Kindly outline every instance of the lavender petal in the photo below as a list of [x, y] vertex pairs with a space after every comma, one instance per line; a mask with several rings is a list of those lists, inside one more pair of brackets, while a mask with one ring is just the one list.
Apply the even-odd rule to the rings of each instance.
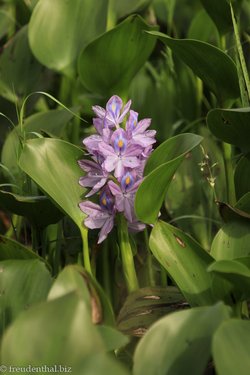
[[99, 234], [98, 244], [99, 244], [107, 238], [107, 236], [111, 231], [114, 225], [114, 216], [112, 215], [106, 220]]

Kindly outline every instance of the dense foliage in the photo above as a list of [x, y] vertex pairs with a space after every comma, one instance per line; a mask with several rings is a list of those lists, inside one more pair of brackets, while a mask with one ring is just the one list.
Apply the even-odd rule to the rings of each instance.
[[248, 375], [250, 366], [249, 348], [250, 340], [249, 306], [250, 288], [250, 84], [249, 76], [250, 0], [1, 0], [0, 5], [0, 143], [1, 151], [0, 174], [0, 372], [44, 373], [49, 372], [69, 372], [87, 375], [180, 375], [189, 374]]

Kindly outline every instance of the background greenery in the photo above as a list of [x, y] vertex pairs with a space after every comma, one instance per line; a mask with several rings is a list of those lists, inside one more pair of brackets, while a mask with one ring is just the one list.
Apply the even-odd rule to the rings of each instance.
[[[250, 236], [250, 85], [249, 76], [250, 4], [248, 0], [104, 0], [1, 0], [0, 5], [0, 143], [1, 153], [0, 176], [0, 300], [1, 364], [19, 366], [70, 365], [74, 374], [109, 374], [161, 375], [196, 374], [243, 375], [249, 373], [249, 358]], [[77, 184], [82, 172], [76, 161], [83, 157], [82, 139], [94, 131], [92, 124], [92, 105], [103, 105], [115, 93], [125, 100], [132, 98], [132, 108], [140, 113], [140, 118], [152, 117], [151, 128], [157, 130], [157, 147], [145, 167], [145, 178], [137, 193], [135, 207], [138, 218], [146, 224], [155, 224], [142, 234], [129, 238], [141, 289], [129, 294], [123, 276], [119, 241], [114, 231], [102, 246], [96, 246], [96, 232], [88, 233], [82, 223], [84, 215], [77, 206], [86, 192]]]

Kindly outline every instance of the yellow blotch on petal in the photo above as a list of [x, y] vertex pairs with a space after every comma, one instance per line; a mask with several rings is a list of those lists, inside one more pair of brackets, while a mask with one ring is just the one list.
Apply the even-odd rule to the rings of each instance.
[[127, 176], [125, 180], [126, 185], [129, 185], [131, 180], [129, 176]]
[[123, 140], [120, 139], [118, 142], [118, 147], [121, 148], [123, 147]]
[[107, 201], [106, 198], [104, 198], [102, 199], [102, 203], [105, 207], [107, 205]]

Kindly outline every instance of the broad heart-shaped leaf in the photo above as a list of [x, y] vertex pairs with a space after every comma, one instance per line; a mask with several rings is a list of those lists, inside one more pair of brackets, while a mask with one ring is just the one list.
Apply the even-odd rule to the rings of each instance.
[[7, 366], [14, 363], [18, 366], [33, 365], [37, 366], [42, 365], [52, 365], [59, 364], [68, 366], [72, 366], [81, 360], [92, 354], [105, 351], [105, 347], [96, 327], [92, 324], [90, 315], [87, 307], [83, 300], [78, 296], [76, 292], [72, 292], [59, 298], [35, 306], [18, 317], [3, 337], [2, 344], [1, 359]]
[[[228, 220], [222, 227], [218, 232], [214, 238], [211, 248], [211, 255], [217, 260], [229, 260], [244, 257], [250, 256], [250, 221], [248, 217], [243, 217], [234, 213], [231, 217], [231, 219], [229, 215]], [[250, 213], [250, 194], [246, 194], [236, 203], [235, 208], [248, 214]]]
[[77, 147], [67, 142], [58, 139], [40, 138], [27, 141], [19, 160], [19, 164], [23, 171], [29, 175], [40, 187], [46, 194], [50, 196], [65, 213], [71, 217], [71, 218], [81, 230], [83, 230], [82, 223], [84, 216], [78, 205], [85, 190], [79, 185], [78, 180], [83, 173], [76, 162], [82, 157], [82, 151]]
[[[55, 110], [49, 110], [51, 111], [37, 113], [26, 118], [23, 125], [23, 130], [26, 134], [26, 139], [30, 135], [27, 133], [34, 132], [40, 133], [45, 132], [51, 134], [55, 136], [60, 137], [66, 125], [72, 118], [73, 114], [65, 110], [57, 109]], [[4, 165], [10, 170], [13, 175], [18, 175], [19, 171], [18, 162], [18, 158], [21, 152], [21, 131], [20, 126], [16, 126], [8, 135], [5, 141], [2, 149], [1, 160]]]
[[30, 50], [28, 42], [27, 27], [23, 27], [8, 43], [1, 54], [0, 61], [0, 92], [3, 97], [11, 101], [16, 102], [19, 98], [24, 96], [28, 93], [35, 90], [38, 86], [41, 77], [42, 67], [34, 58]]
[[211, 354], [211, 344], [213, 335], [222, 322], [230, 318], [230, 309], [221, 302], [213, 306], [209, 307], [192, 308], [192, 309], [171, 314], [161, 319], [151, 327], [151, 328], [141, 340], [136, 349], [134, 357], [134, 375], [181, 375], [186, 374], [199, 375], [203, 375], [208, 361]]
[[86, 270], [78, 265], [69, 265], [62, 270], [55, 281], [49, 293], [48, 298], [49, 300], [57, 298], [62, 296], [72, 291], [77, 291], [79, 295], [85, 302], [89, 309], [89, 311], [92, 316], [92, 321], [95, 323], [101, 323], [109, 325], [114, 325], [114, 319], [112, 309], [108, 300], [98, 283], [86, 272]]
[[240, 147], [243, 152], [250, 151], [250, 125], [249, 127], [250, 119], [250, 108], [238, 108], [236, 109], [214, 109], [209, 112], [207, 118], [207, 123], [210, 130], [216, 137], [223, 141]]
[[99, 0], [74, 0], [73, 3], [67, 0], [40, 0], [33, 11], [29, 25], [29, 40], [32, 51], [38, 60], [43, 64], [49, 68], [54, 69], [59, 71], [72, 70], [79, 53], [83, 47], [105, 30], [106, 22], [107, 0], [97, 1]]
[[[215, 0], [201, 0], [201, 2], [208, 13], [216, 25], [220, 33], [220, 34], [224, 34], [232, 30], [232, 22], [230, 9], [228, 0], [220, 0], [220, 2], [219, 2]], [[241, 0], [237, 0], [237, 1], [233, 3], [239, 8], [242, 2]]]
[[[114, 321], [111, 309], [107, 315], [107, 307], [101, 294], [100, 291], [93, 282], [91, 276], [81, 267], [77, 265], [69, 265], [62, 270], [55, 281], [48, 295], [48, 300], [53, 300], [74, 291], [78, 293], [78, 295], [84, 302], [92, 319], [92, 323], [99, 324], [101, 323], [114, 325]], [[127, 337], [115, 329], [108, 326], [102, 326], [98, 325], [98, 330], [105, 344], [107, 351], [109, 351], [120, 348], [122, 346], [126, 345], [128, 340]]]
[[250, 192], [250, 181], [249, 177], [250, 173], [250, 153], [245, 156], [242, 157], [237, 164], [235, 170], [234, 178], [235, 188], [237, 199], [239, 199], [244, 195]]
[[174, 39], [160, 32], [155, 31], [149, 33], [152, 35], [159, 38], [163, 42], [185, 63], [190, 67], [193, 71], [208, 87], [217, 97], [220, 102], [230, 99], [234, 99], [238, 98], [240, 94], [239, 89], [238, 79], [236, 66], [233, 61], [228, 55], [218, 48], [210, 44], [198, 40], [186, 39]]
[[48, 197], [44, 196], [22, 196], [8, 192], [2, 191], [0, 189], [0, 206], [6, 210], [21, 216], [27, 217], [32, 225], [42, 228], [50, 224], [56, 223], [63, 217], [63, 213], [54, 205]]
[[0, 261], [14, 259], [24, 260], [31, 259], [39, 259], [44, 262], [44, 259], [39, 257], [38, 255], [29, 248], [14, 240], [9, 238], [2, 235], [0, 235]]
[[228, 288], [233, 295], [236, 301], [245, 300], [250, 297], [250, 256], [245, 258], [241, 258], [233, 260], [220, 260], [213, 263], [208, 267], [208, 272], [212, 272], [213, 274], [217, 275], [230, 282], [230, 287], [228, 284]]
[[44, 263], [34, 259], [27, 260], [8, 260], [0, 262], [0, 292], [1, 304], [0, 306], [1, 332], [18, 316], [21, 311], [29, 309], [31, 305], [46, 299], [50, 287], [52, 282], [52, 279], [50, 274]]
[[152, 153], [147, 162], [144, 173], [146, 176], [144, 179], [137, 192], [135, 202], [135, 209], [137, 217], [142, 221], [151, 224], [157, 219], [159, 211], [164, 200], [169, 185], [177, 169], [188, 153], [202, 141], [202, 137], [194, 134], [184, 133], [169, 139], [163, 143]]
[[84, 86], [91, 91], [102, 94], [106, 96], [113, 93], [123, 94], [128, 88], [134, 76], [144, 64], [153, 50], [156, 41], [143, 31], [146, 30], [151, 30], [156, 28], [146, 24], [142, 18], [137, 15], [132, 15], [113, 29], [107, 32], [88, 45], [82, 52], [78, 61], [78, 69], [81, 81]]
[[143, 336], [150, 326], [160, 318], [171, 312], [182, 309], [187, 308], [188, 306], [179, 290], [175, 287], [170, 286], [166, 288], [152, 287], [142, 288], [130, 294], [127, 298], [118, 316], [117, 322], [119, 330], [127, 334], [137, 337]]
[[173, 279], [191, 306], [207, 305], [213, 303], [215, 299], [212, 294], [211, 289], [211, 277], [207, 271], [207, 267], [215, 260], [193, 239], [182, 231], [164, 222], [160, 221], [155, 224], [150, 237], [149, 245], [154, 255]]
[[219, 328], [216, 332], [213, 338], [212, 348], [213, 358], [215, 363], [216, 373], [219, 375], [233, 375], [237, 374], [242, 375], [249, 375], [250, 361], [249, 351], [250, 341], [250, 322], [236, 319], [231, 319], [222, 323]]

